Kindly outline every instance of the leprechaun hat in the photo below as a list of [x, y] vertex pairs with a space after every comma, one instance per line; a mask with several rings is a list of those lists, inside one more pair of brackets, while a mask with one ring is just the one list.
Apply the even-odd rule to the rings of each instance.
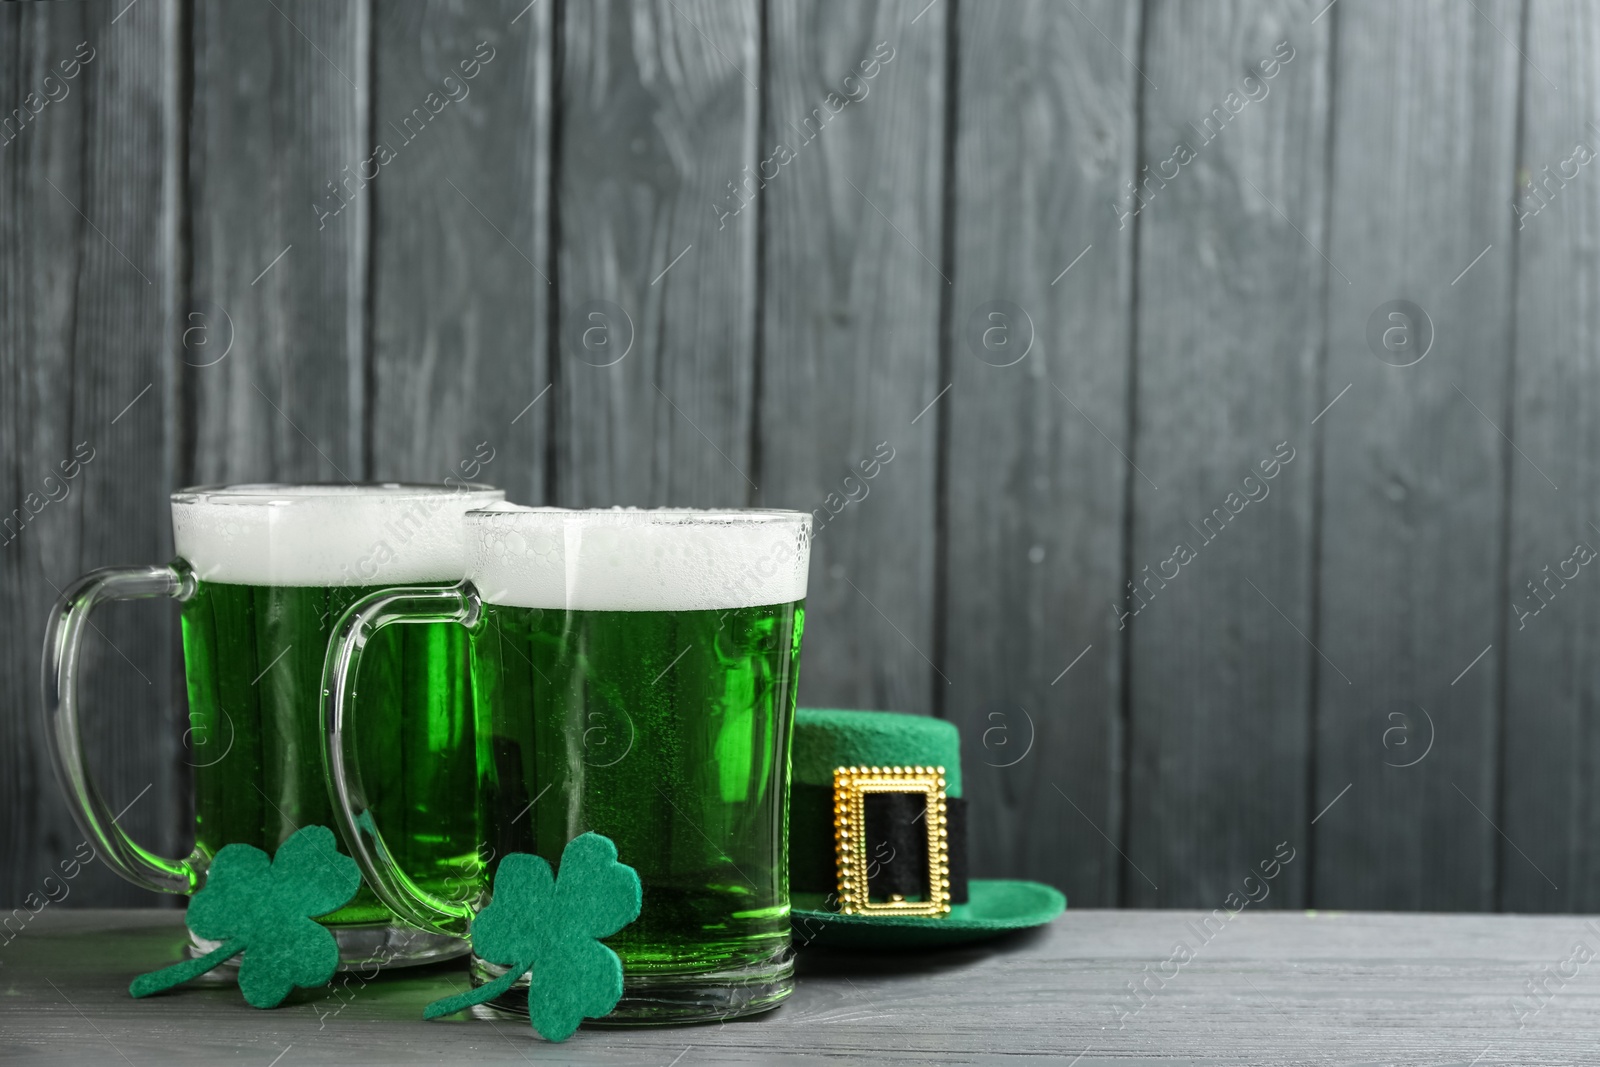
[[959, 730], [949, 722], [924, 716], [877, 711], [804, 709], [797, 709], [793, 732], [789, 846], [792, 927], [796, 944], [865, 949], [927, 947], [971, 942], [1047, 923], [1063, 911], [1067, 900], [1058, 890], [1033, 881], [969, 879], [967, 868], [966, 802], [962, 795]]

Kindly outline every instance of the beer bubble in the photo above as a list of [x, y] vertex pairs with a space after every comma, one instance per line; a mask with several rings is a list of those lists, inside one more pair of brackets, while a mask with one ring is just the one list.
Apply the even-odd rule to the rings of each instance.
[[541, 561], [548, 564], [559, 562], [563, 557], [562, 546], [555, 538], [547, 535], [537, 535], [531, 542], [528, 555], [536, 557]]

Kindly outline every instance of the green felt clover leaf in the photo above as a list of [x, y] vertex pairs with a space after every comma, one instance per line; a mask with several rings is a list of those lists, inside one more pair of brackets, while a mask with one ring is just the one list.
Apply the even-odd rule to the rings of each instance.
[[230, 844], [219, 851], [208, 871], [205, 885], [190, 902], [185, 919], [190, 930], [199, 937], [224, 943], [204, 956], [137, 977], [130, 986], [132, 997], [148, 996], [194, 978], [244, 951], [237, 982], [247, 1002], [258, 1008], [277, 1007], [295, 986], [308, 988], [328, 983], [337, 968], [340, 953], [333, 934], [311, 918], [337, 910], [355, 896], [361, 882], [356, 862], [336, 851], [334, 834], [324, 826], [305, 826], [285, 841], [271, 861], [262, 850], [243, 844]]
[[638, 917], [641, 907], [641, 885], [635, 869], [618, 862], [615, 844], [604, 836], [590, 832], [571, 840], [563, 851], [557, 878], [544, 858], [519, 852], [504, 856], [494, 877], [492, 902], [475, 918], [471, 928], [473, 950], [481, 959], [510, 968], [501, 978], [469, 992], [428, 1004], [423, 1015], [430, 1020], [500, 996], [531, 969], [528, 999], [530, 1021], [537, 1033], [554, 1042], [568, 1039], [585, 1017], [599, 1018], [612, 1012], [623, 991], [622, 965], [616, 954], [597, 939], [613, 934]]

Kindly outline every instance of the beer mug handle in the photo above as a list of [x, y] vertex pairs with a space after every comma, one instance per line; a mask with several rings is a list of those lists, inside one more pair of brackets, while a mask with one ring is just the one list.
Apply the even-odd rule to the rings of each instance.
[[[421, 929], [466, 938], [475, 910], [471, 903], [446, 900], [424, 891], [393, 859], [374, 820], [354, 749], [350, 710], [357, 691], [358, 672], [364, 648], [378, 630], [394, 623], [457, 623], [472, 629], [480, 615], [480, 599], [470, 581], [448, 586], [416, 586], [375, 591], [352, 604], [336, 625], [326, 655], [322, 686], [321, 714], [325, 738], [324, 753], [330, 799], [345, 844], [379, 899], [401, 919]], [[476, 803], [475, 797], [462, 797], [462, 803]]]
[[82, 747], [79, 695], [81, 645], [94, 607], [107, 601], [166, 597], [182, 601], [193, 595], [196, 586], [193, 574], [181, 560], [169, 565], [101, 568], [90, 572], [71, 585], [54, 605], [46, 627], [42, 671], [42, 691], [48, 749], [55, 772], [77, 822], [101, 858], [113, 871], [132, 883], [152, 890], [181, 894], [195, 893], [203, 877], [206, 862], [198, 852], [183, 860], [160, 857], [134, 842], [117, 823], [119, 815], [113, 812], [91, 778]]

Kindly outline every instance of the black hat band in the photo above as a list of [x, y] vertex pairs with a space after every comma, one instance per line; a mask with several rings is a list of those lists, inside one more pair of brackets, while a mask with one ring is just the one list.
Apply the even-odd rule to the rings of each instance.
[[[864, 796], [867, 895], [876, 899], [919, 896], [927, 900], [930, 894], [926, 817], [927, 801], [924, 792], [871, 792]], [[834, 790], [827, 786], [794, 782], [790, 806], [797, 817], [791, 820], [791, 887], [794, 891], [830, 894], [838, 891], [839, 873], [835, 835], [821, 833], [822, 826], [810, 827], [817, 814], [834, 811]], [[946, 835], [948, 896], [950, 904], [965, 904], [969, 900], [967, 806], [964, 797], [943, 798]]]

